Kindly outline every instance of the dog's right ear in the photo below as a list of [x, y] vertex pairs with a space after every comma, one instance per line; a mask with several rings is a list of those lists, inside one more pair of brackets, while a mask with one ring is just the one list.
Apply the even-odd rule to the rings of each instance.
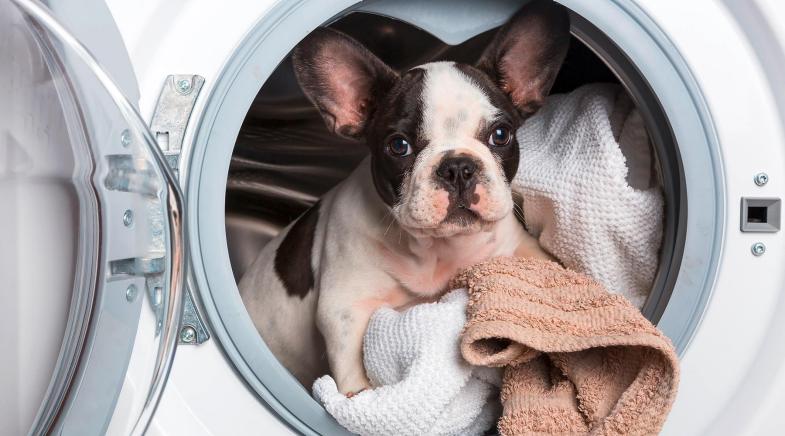
[[306, 37], [293, 51], [292, 58], [296, 77], [306, 96], [316, 105], [330, 130], [340, 135], [357, 139], [363, 137], [369, 117], [372, 113], [379, 98], [392, 88], [398, 78], [397, 74], [382, 61], [355, 40], [340, 32], [325, 28], [319, 28]]

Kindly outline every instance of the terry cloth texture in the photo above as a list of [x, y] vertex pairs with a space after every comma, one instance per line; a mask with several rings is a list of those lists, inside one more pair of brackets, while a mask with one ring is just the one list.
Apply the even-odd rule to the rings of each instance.
[[539, 241], [540, 245], [569, 268], [589, 275], [599, 281], [611, 292], [625, 296], [638, 308], [642, 307], [650, 290], [657, 269], [663, 224], [663, 199], [658, 184], [647, 133], [642, 118], [625, 92], [618, 85], [592, 84], [581, 87], [570, 93], [550, 96], [543, 107], [516, 132], [521, 152], [520, 165], [511, 187], [523, 196], [523, 212], [528, 229]]
[[649, 435], [658, 433], [674, 401], [679, 379], [678, 361], [670, 341], [647, 320], [623, 297], [607, 293], [599, 283], [585, 275], [568, 270], [553, 262], [535, 259], [498, 258], [464, 270], [452, 282], [452, 286], [468, 288], [467, 324], [461, 339], [461, 352], [469, 363], [494, 367], [505, 366], [501, 395], [503, 414], [497, 428], [504, 436], [539, 434]]
[[313, 395], [339, 423], [352, 432], [363, 435], [479, 435], [494, 425], [501, 412], [498, 396], [501, 375], [497, 369], [471, 367], [460, 355], [459, 339], [466, 320], [465, 310], [468, 297], [465, 290], [457, 290], [445, 295], [438, 303], [420, 304], [400, 313], [387, 307], [377, 310], [372, 316], [364, 338], [364, 365], [370, 381], [375, 388], [367, 390], [348, 398], [339, 392], [333, 379], [327, 375], [316, 380], [313, 387]]

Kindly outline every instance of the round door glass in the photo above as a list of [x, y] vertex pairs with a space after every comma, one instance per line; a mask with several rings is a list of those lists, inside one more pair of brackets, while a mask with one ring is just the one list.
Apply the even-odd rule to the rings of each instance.
[[[1, 396], [16, 399], [0, 412], [0, 433], [55, 432], [98, 435], [112, 429], [124, 433], [144, 425], [156, 403], [172, 357], [179, 314], [179, 291], [182, 286], [183, 249], [176, 229], [181, 198], [171, 175], [162, 169], [163, 158], [141, 118], [91, 56], [39, 2], [22, 0], [14, 3], [0, 1], [0, 199], [5, 212], [0, 215], [0, 271], [5, 287], [0, 317], [6, 321], [2, 334], [17, 358], [2, 361]], [[122, 417], [113, 419], [116, 404], [122, 403]]]

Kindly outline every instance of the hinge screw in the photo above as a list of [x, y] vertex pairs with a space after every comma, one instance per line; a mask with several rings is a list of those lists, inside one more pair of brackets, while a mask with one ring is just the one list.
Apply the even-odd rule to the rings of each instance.
[[136, 297], [138, 292], [137, 287], [133, 284], [132, 284], [127, 287], [126, 292], [126, 299], [129, 303], [134, 301]]
[[763, 186], [767, 184], [769, 180], [769, 178], [767, 174], [763, 172], [759, 173], [754, 176], [754, 181], [757, 186]]
[[176, 82], [176, 86], [178, 91], [182, 94], [187, 94], [191, 91], [192, 85], [190, 80], [185, 79], [181, 79]]
[[126, 227], [130, 227], [133, 223], [134, 219], [134, 215], [132, 210], [128, 209], [123, 214], [123, 223]]
[[755, 242], [751, 247], [751, 251], [754, 256], [761, 256], [764, 254], [766, 250], [766, 246], [761, 242]]
[[196, 332], [194, 328], [190, 326], [185, 326], [181, 329], [180, 336], [180, 340], [185, 343], [193, 343], [196, 338]]
[[132, 142], [132, 136], [129, 130], [127, 129], [126, 129], [121, 132], [120, 140], [123, 147], [128, 147]]

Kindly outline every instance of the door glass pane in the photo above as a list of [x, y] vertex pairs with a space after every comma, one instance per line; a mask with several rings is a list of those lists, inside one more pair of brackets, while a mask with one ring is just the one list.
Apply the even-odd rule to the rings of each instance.
[[183, 252], [172, 258], [170, 204], [179, 202], [151, 150], [155, 144], [143, 121], [86, 52], [35, 3], [23, 2], [29, 13], [22, 14], [8, 2], [0, 1], [0, 199], [7, 214], [0, 214], [0, 277], [9, 277], [7, 291], [13, 303], [0, 308], [2, 318], [14, 320], [2, 333], [9, 336], [21, 358], [3, 365], [0, 392], [23, 399], [13, 410], [3, 410], [0, 422], [15, 434], [25, 433], [32, 424], [35, 430], [57, 430], [70, 434], [100, 434], [106, 432], [119, 400], [123, 415], [113, 422], [114, 430], [128, 433], [160, 392], [161, 371], [170, 363], [173, 345], [171, 327], [179, 316], [178, 301], [171, 296], [173, 268], [181, 273]]
[[80, 225], [88, 225], [91, 216], [81, 216], [80, 204], [85, 202], [85, 183], [92, 167], [87, 155], [81, 156], [69, 137], [65, 115], [50, 73], [26, 25], [10, 3], [0, 0], [0, 143], [0, 250], [0, 271], [2, 295], [0, 309], [2, 343], [8, 355], [17, 358], [0, 360], [0, 394], [18, 401], [3, 401], [4, 407], [0, 407], [0, 434], [25, 434], [30, 427], [45, 395], [56, 364], [65, 332], [73, 288], [85, 277], [77, 274], [77, 259], [81, 257], [85, 274], [95, 265], [86, 245], [95, 244], [86, 235], [80, 240]]

